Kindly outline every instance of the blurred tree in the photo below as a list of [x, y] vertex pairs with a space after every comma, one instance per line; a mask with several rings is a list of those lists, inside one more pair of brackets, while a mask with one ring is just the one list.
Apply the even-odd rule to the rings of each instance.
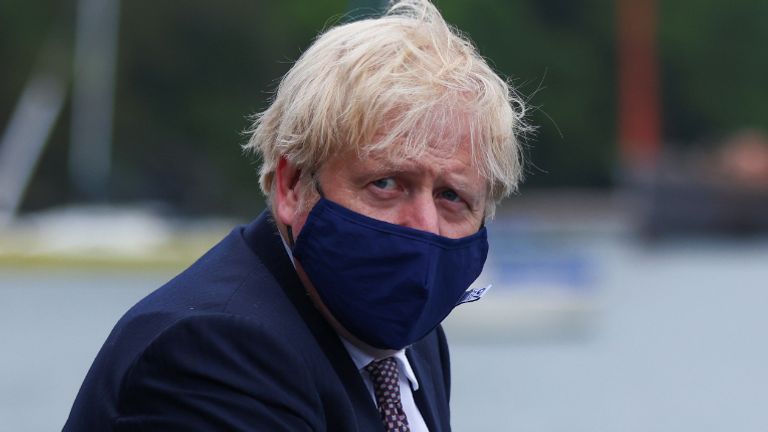
[[528, 120], [539, 128], [528, 154], [529, 165], [526, 186], [604, 186], [610, 183], [614, 153], [615, 131], [615, 63], [612, 27], [613, 9], [610, 0], [534, 0], [511, 2], [488, 0], [466, 2], [456, 1], [441, 3], [448, 19], [471, 35], [483, 55], [489, 58], [499, 72], [511, 77], [533, 109]]
[[125, 27], [121, 55], [116, 157], [118, 175], [114, 190], [120, 199], [153, 199], [181, 204], [188, 212], [208, 212], [217, 209], [244, 214], [254, 214], [262, 204], [255, 167], [244, 159], [239, 146], [246, 139], [239, 133], [248, 127], [247, 116], [266, 107], [272, 89], [329, 16], [344, 8], [337, 2], [280, 2], [236, 0], [216, 4], [199, 0], [184, 1], [183, 7], [173, 2], [159, 4], [146, 0], [135, 0], [124, 4]]
[[[115, 129], [114, 175], [111, 186], [113, 200], [155, 200], [169, 203], [186, 213], [224, 213], [254, 215], [262, 205], [255, 164], [244, 159], [239, 146], [246, 140], [240, 133], [248, 126], [247, 116], [266, 107], [279, 79], [319, 31], [347, 18], [344, 13], [359, 0], [286, 0], [167, 1], [134, 0], [122, 2]], [[527, 153], [530, 161], [527, 187], [604, 186], [612, 184], [616, 136], [616, 103], [615, 10], [611, 0], [436, 0], [447, 20], [466, 32], [498, 71], [511, 77], [533, 108], [529, 120], [540, 128]], [[684, 144], [746, 126], [768, 129], [768, 106], [761, 100], [768, 91], [768, 52], [759, 44], [768, 39], [768, 27], [761, 22], [768, 13], [768, 3], [761, 0], [678, 0], [661, 2], [660, 31], [665, 136]], [[56, 21], [73, 23], [73, 0], [13, 0], [0, 3], [0, 128], [4, 128], [23, 85], [37, 63], [39, 54]], [[68, 119], [65, 111], [40, 164], [24, 205], [27, 210], [69, 201], [65, 168]], [[63, 31], [62, 46], [69, 46], [69, 32]]]
[[[67, 36], [67, 23], [73, 19], [71, 2], [67, 0], [56, 2], [49, 0], [35, 0], [23, 1], [0, 2], [0, 131], [4, 126], [26, 81], [41, 60], [41, 51], [51, 37], [55, 37], [60, 35]], [[66, 48], [67, 42], [62, 45]]]
[[763, 44], [768, 40], [768, 27], [764, 24], [768, 13], [768, 2], [761, 0], [741, 0], [729, 2], [721, 0], [701, 0], [695, 1], [660, 1], [662, 24], [661, 31], [664, 72], [662, 79], [667, 137], [677, 143], [688, 145], [719, 137], [735, 129], [753, 127], [768, 130], [768, 105], [764, 102], [768, 91], [768, 51]]

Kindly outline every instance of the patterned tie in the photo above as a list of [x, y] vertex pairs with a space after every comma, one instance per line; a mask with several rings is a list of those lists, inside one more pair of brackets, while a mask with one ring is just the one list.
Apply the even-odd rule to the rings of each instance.
[[374, 387], [374, 391], [379, 411], [387, 432], [410, 432], [407, 420], [402, 405], [400, 397], [399, 381], [397, 363], [393, 357], [387, 357], [387, 358], [369, 363], [365, 368], [370, 375]]

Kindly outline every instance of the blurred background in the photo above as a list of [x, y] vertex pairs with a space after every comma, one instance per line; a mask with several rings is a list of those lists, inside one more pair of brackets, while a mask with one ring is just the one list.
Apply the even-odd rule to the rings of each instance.
[[[768, 2], [757, 0], [475, 0], [441, 0], [436, 3], [448, 21], [468, 34], [497, 71], [508, 76], [530, 105], [529, 121], [539, 129], [526, 139], [526, 181], [518, 195], [507, 200], [490, 226], [492, 252], [480, 282], [494, 285], [484, 300], [458, 308], [447, 322], [453, 355], [453, 425], [457, 431], [723, 431], [764, 431], [768, 426], [768, 383], [766, 338], [768, 331], [768, 85]], [[236, 225], [254, 218], [264, 207], [256, 173], [258, 162], [241, 154], [250, 115], [265, 108], [280, 78], [321, 29], [379, 11], [383, 2], [372, 0], [247, 0], [166, 2], [103, 0], [11, 0], [0, 3], [0, 348], [0, 430], [44, 431], [60, 429], [88, 367], [115, 322], [127, 308], [181, 270]]]

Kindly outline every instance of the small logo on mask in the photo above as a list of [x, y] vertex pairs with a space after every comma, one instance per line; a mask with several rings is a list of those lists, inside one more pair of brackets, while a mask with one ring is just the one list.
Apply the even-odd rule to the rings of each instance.
[[457, 303], [457, 305], [465, 303], [477, 301], [485, 295], [485, 293], [493, 286], [490, 284], [484, 287], [471, 289], [464, 292], [464, 293]]

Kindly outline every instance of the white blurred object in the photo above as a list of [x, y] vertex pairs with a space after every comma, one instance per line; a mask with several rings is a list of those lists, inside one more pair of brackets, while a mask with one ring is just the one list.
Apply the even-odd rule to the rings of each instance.
[[42, 74], [34, 76], [24, 90], [0, 142], [0, 226], [7, 225], [14, 218], [26, 189], [48, 138], [63, 107], [65, 92], [61, 80], [51, 75]]
[[29, 216], [16, 224], [15, 231], [24, 233], [26, 254], [35, 255], [72, 254], [83, 256], [112, 257], [140, 257], [168, 242], [172, 235], [171, 224], [151, 210], [132, 207], [82, 206], [55, 209]]

